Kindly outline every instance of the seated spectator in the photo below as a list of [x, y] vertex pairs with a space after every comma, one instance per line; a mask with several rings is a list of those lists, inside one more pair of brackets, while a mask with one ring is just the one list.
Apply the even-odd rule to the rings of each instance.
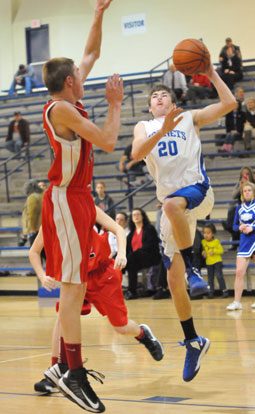
[[220, 52], [219, 59], [220, 63], [221, 62], [228, 56], [227, 52], [230, 47], [239, 58], [242, 62], [242, 57], [240, 49], [240, 47], [236, 45], [235, 46], [232, 42], [232, 40], [229, 36], [225, 41], [225, 46], [223, 46]]
[[222, 147], [218, 149], [218, 152], [231, 152], [233, 148], [235, 141], [240, 140], [242, 139], [245, 121], [246, 120], [244, 111], [242, 110], [242, 106], [241, 102], [237, 102], [237, 109], [228, 113], [225, 118], [226, 122], [226, 135], [224, 141], [224, 143]]
[[26, 94], [32, 93], [31, 92], [32, 88], [35, 84], [35, 80], [34, 79], [35, 73], [33, 67], [29, 65], [25, 65], [21, 64], [19, 67], [18, 71], [15, 73], [14, 78], [9, 91], [9, 95], [12, 96], [14, 95], [16, 86], [19, 85], [25, 88]]
[[22, 222], [23, 234], [26, 234], [31, 247], [37, 235], [41, 224], [41, 216], [42, 200], [44, 192], [40, 187], [36, 179], [31, 179], [26, 182], [24, 186], [24, 191], [27, 197], [23, 210], [22, 215]]
[[246, 108], [245, 101], [245, 96], [244, 89], [242, 87], [238, 87], [235, 92], [235, 96], [237, 100], [241, 102], [243, 110], [244, 109]]
[[124, 296], [126, 300], [134, 299], [138, 297], [137, 292], [137, 287], [138, 271], [159, 264], [161, 260], [161, 257], [159, 249], [159, 239], [155, 227], [150, 222], [144, 210], [137, 208], [133, 209], [133, 210], [129, 220], [129, 224], [130, 232], [127, 238], [127, 264], [126, 268], [128, 272], [128, 289]]
[[213, 90], [210, 81], [207, 76], [200, 74], [196, 75], [192, 75], [190, 82], [188, 86], [187, 99], [191, 100], [193, 104], [195, 104], [197, 98], [202, 99], [209, 97], [209, 98], [213, 96]]
[[[232, 195], [233, 200], [235, 200], [235, 203], [230, 206], [228, 210], [227, 217], [226, 221], [223, 221], [222, 224], [223, 228], [230, 233], [232, 237], [232, 241], [238, 241], [240, 238], [240, 233], [233, 230], [233, 225], [236, 207], [241, 204], [241, 187], [242, 183], [248, 181], [254, 183], [255, 183], [255, 180], [253, 172], [251, 168], [246, 166], [244, 166], [240, 171], [239, 180], [235, 186], [233, 190]], [[237, 249], [237, 245], [233, 244], [230, 250], [235, 250]]]
[[[128, 215], [124, 212], [119, 212], [121, 213], [117, 213], [115, 221], [118, 224], [125, 230], [127, 236], [129, 232], [128, 221]], [[111, 250], [111, 257], [114, 258], [115, 258], [118, 252], [118, 249], [117, 238], [115, 234], [111, 232], [109, 232], [108, 235], [108, 239]]]
[[154, 295], [152, 297], [153, 300], [157, 300], [170, 298], [170, 292], [168, 287], [167, 276], [167, 271], [165, 266], [162, 260], [161, 261], [159, 267], [158, 265], [158, 270], [156, 282], [156, 291]]
[[[41, 208], [40, 204], [41, 204], [44, 192], [47, 190], [47, 184], [43, 181], [30, 180], [25, 184], [24, 188], [25, 192], [28, 197], [26, 202], [23, 208], [22, 217], [22, 233], [20, 236], [18, 244], [20, 246], [24, 246], [27, 241], [29, 233], [31, 233], [31, 227], [38, 227], [36, 226], [31, 226], [31, 216], [35, 217], [39, 214], [40, 215]], [[35, 195], [30, 197], [33, 193], [37, 193]], [[33, 233], [37, 234], [37, 230]], [[30, 238], [30, 244], [31, 242], [31, 236]], [[40, 192], [39, 188], [42, 190]], [[44, 249], [43, 254], [44, 256]]]
[[235, 83], [243, 78], [242, 63], [240, 48], [237, 46], [232, 44], [231, 38], [226, 38], [226, 46], [223, 47], [220, 53], [219, 59], [220, 61], [220, 68], [218, 72], [221, 77], [232, 91]]
[[20, 112], [15, 112], [14, 115], [14, 120], [12, 120], [9, 124], [8, 128], [8, 132], [5, 145], [5, 148], [11, 152], [16, 153], [20, 151], [23, 147], [29, 144], [30, 140], [30, 133], [29, 122], [25, 120], [22, 116]]
[[245, 150], [251, 150], [251, 139], [255, 137], [255, 99], [251, 97], [247, 99], [246, 106], [247, 104], [245, 113], [246, 121], [244, 125], [244, 136], [243, 134], [244, 144]]
[[95, 205], [102, 209], [105, 212], [111, 217], [115, 220], [115, 210], [110, 207], [114, 205], [114, 202], [112, 198], [106, 193], [106, 188], [104, 182], [101, 181], [96, 184], [96, 191], [97, 195], [95, 198]]
[[174, 64], [171, 64], [169, 68], [165, 73], [163, 77], [163, 85], [167, 86], [167, 87], [175, 93], [176, 99], [177, 101], [181, 101], [181, 104], [186, 104], [186, 94], [188, 90], [186, 79], [184, 74], [177, 70]]
[[[147, 169], [145, 164], [144, 161], [138, 161], [138, 162], [133, 159], [132, 158], [131, 154], [132, 148], [132, 144], [129, 144], [125, 149], [123, 154], [120, 159], [119, 163], [117, 163], [117, 169], [121, 172], [128, 174], [129, 178], [128, 182], [132, 186], [140, 185], [149, 179]], [[145, 180], [144, 178], [145, 175]]]

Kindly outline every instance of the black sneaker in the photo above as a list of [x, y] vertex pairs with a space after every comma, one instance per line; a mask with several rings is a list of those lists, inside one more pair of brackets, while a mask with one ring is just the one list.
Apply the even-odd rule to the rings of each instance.
[[59, 379], [66, 373], [68, 369], [68, 365], [63, 363], [57, 363], [44, 372], [46, 379], [58, 387]]
[[161, 288], [157, 290], [157, 291], [152, 297], [153, 300], [157, 300], [170, 298], [170, 294], [169, 290]]
[[[75, 370], [69, 370], [60, 378], [59, 383], [59, 388], [62, 393], [69, 399], [78, 405], [85, 410], [96, 413], [100, 413], [105, 411], [105, 407], [95, 393], [91, 387], [89, 382], [87, 378], [87, 374], [90, 374], [93, 378], [102, 383], [104, 382], [100, 379], [105, 377], [96, 371], [91, 370], [87, 370], [84, 368], [80, 368]], [[99, 378], [97, 375], [94, 374], [99, 374]]]
[[141, 339], [136, 338], [140, 343], [144, 344], [152, 356], [156, 361], [160, 361], [163, 357], [164, 355], [164, 351], [163, 347], [161, 343], [153, 334], [148, 325], [143, 324], [139, 326], [144, 330], [144, 333]]
[[52, 393], [59, 392], [59, 389], [50, 381], [49, 381], [45, 378], [40, 381], [34, 384], [34, 390], [41, 393], [45, 393], [49, 394]]

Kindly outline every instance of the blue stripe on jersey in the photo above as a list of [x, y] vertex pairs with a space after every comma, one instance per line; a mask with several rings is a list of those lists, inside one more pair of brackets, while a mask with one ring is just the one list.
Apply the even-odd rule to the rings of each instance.
[[200, 166], [201, 172], [204, 178], [203, 182], [201, 183], [204, 185], [208, 188], [209, 188], [209, 179], [206, 173], [204, 166], [203, 154], [201, 152], [200, 161]]

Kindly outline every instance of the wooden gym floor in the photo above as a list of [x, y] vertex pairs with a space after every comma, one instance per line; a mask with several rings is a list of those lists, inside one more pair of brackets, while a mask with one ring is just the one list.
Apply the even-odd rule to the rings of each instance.
[[[132, 410], [133, 414], [196, 413], [224, 413], [228, 414], [255, 413], [255, 388], [254, 384], [255, 368], [255, 322], [255, 314], [250, 307], [252, 298], [243, 298], [243, 311], [227, 313], [225, 307], [232, 299], [197, 300], [192, 302], [194, 316], [198, 333], [211, 338], [211, 348], [202, 362], [200, 372], [192, 382], [186, 383], [181, 379], [185, 353], [185, 349], [178, 345], [178, 340], [184, 340], [171, 299], [155, 301], [149, 298], [127, 302], [130, 317], [140, 323], [147, 323], [163, 343], [165, 351], [163, 361], [155, 362], [144, 347], [132, 338], [115, 334], [110, 324], [93, 309], [91, 315], [82, 317], [83, 346], [83, 357], [89, 359], [85, 366], [103, 373], [107, 376], [103, 385], [92, 380], [93, 387], [104, 403], [109, 414], [129, 414]], [[43, 372], [50, 364], [50, 338], [56, 314], [54, 308], [55, 299], [39, 299], [36, 297], [0, 297], [0, 414], [71, 414], [77, 414], [83, 410], [59, 394], [48, 396], [41, 396], [34, 392], [33, 384], [43, 378]]]

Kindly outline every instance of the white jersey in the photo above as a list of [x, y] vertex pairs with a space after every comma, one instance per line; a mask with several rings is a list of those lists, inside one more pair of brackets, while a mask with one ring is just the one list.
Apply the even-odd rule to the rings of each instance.
[[[145, 159], [149, 172], [155, 181], [157, 189], [157, 198], [162, 202], [167, 196], [172, 194], [182, 188], [199, 183], [204, 185], [207, 189], [209, 186], [209, 180], [205, 171], [201, 149], [201, 142], [196, 132], [193, 122], [192, 113], [189, 111], [181, 114], [183, 118], [174, 130], [164, 135], [155, 146]], [[164, 117], [142, 122], [145, 127], [147, 138], [151, 137], [160, 130], [164, 121]]]

